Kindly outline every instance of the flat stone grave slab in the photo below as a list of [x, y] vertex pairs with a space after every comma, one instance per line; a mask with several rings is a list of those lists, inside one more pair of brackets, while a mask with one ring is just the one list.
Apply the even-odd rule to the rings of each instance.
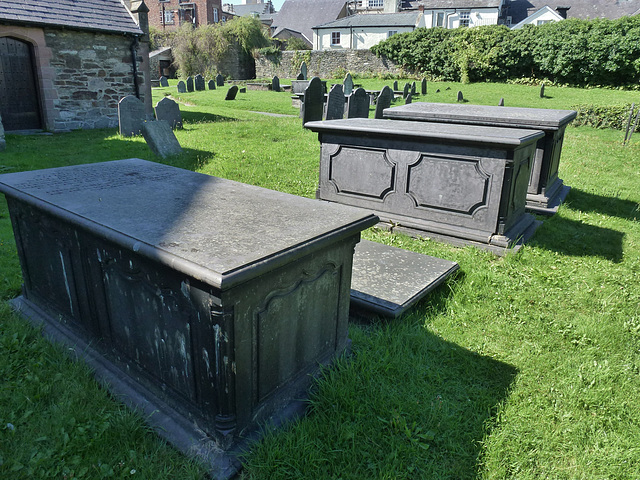
[[361, 315], [381, 315], [396, 318], [404, 313], [459, 269], [459, 265], [455, 262], [434, 257], [370, 241], [363, 240], [356, 246], [351, 287], [351, 308], [354, 313]]
[[572, 110], [558, 110], [514, 107], [417, 102], [412, 104], [389, 108], [383, 112], [383, 118], [388, 119], [420, 121], [541, 130], [546, 134], [538, 142], [535, 158], [527, 191], [527, 209], [535, 213], [550, 215], [554, 214], [570, 190], [558, 176], [558, 172], [564, 135], [567, 126], [578, 114]]
[[119, 399], [141, 410], [148, 422], [178, 448], [207, 462], [213, 478], [230, 478], [240, 467], [234, 454], [248, 448], [247, 442], [261, 433], [260, 424], [267, 421], [278, 424], [301, 412], [312, 375], [346, 349], [353, 252], [362, 230], [378, 222], [373, 214], [357, 209], [290, 195], [138, 159], [109, 162], [0, 175], [0, 190], [7, 198], [23, 275], [24, 292], [12, 305], [35, 323], [43, 323], [48, 334], [74, 348]]
[[411, 235], [436, 238], [457, 245], [475, 245], [502, 255], [511, 249], [517, 250], [533, 233], [538, 224], [533, 216], [525, 212], [526, 193], [537, 140], [544, 136], [543, 131], [395, 120], [353, 118], [348, 119], [305, 123], [305, 127], [318, 132], [321, 145], [320, 176], [317, 198], [368, 209], [394, 225], [393, 229], [408, 229]]

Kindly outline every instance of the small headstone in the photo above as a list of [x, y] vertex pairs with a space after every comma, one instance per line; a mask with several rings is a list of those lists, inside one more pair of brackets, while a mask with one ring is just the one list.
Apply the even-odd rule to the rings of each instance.
[[458, 91], [457, 96], [457, 101], [460, 102], [464, 101], [464, 99], [463, 95], [461, 91]]
[[216, 88], [216, 84], [214, 79], [208, 81], [208, 86], [209, 90], [215, 90]]
[[238, 92], [241, 93], [245, 93], [247, 92], [247, 88], [246, 87], [243, 87], [239, 88]]
[[121, 135], [129, 137], [130, 136], [140, 135], [142, 132], [142, 126], [146, 118], [144, 102], [132, 95], [124, 96], [119, 102], [118, 107], [119, 131]]
[[393, 93], [389, 87], [385, 86], [382, 90], [378, 96], [376, 105], [375, 114], [374, 118], [379, 119], [383, 119], [383, 110], [390, 107], [393, 97]]
[[347, 73], [343, 82], [343, 85], [344, 95], [347, 96], [352, 94], [354, 86], [351, 74]]
[[159, 83], [161, 87], [168, 87], [169, 85], [167, 77], [163, 76], [161, 76], [159, 80]]
[[416, 95], [416, 83], [414, 80], [411, 85], [411, 95]]
[[451, 87], [448, 87], [445, 89], [446, 91], [451, 90]]
[[300, 72], [296, 78], [296, 80], [300, 81], [305, 80], [304, 75], [301, 73]]
[[195, 85], [195, 90], [198, 91], [204, 91], [205, 89], [205, 82], [204, 78], [201, 74], [197, 74], [195, 77], [194, 81]]
[[279, 78], [278, 76], [274, 76], [272, 80], [272, 91], [279, 92], [280, 92], [280, 83]]
[[156, 118], [158, 121], [162, 120], [167, 122], [172, 129], [182, 128], [182, 121], [179, 104], [173, 100], [167, 97], [165, 97], [157, 103], [155, 107]]
[[344, 116], [345, 102], [345, 98], [343, 88], [341, 84], [336, 84], [332, 86], [332, 87], [328, 95], [326, 113], [325, 119], [328, 120], [342, 119]]
[[440, 93], [440, 89], [437, 89], [435, 93]]
[[238, 92], [238, 86], [236, 85], [232, 85], [228, 90], [226, 95], [225, 100], [235, 100], [236, 96]]
[[368, 118], [369, 114], [369, 99], [367, 94], [364, 88], [358, 88], [348, 97], [347, 106], [347, 118]]
[[544, 82], [541, 86], [540, 93], [540, 98], [544, 98], [545, 96], [545, 87]]
[[403, 98], [406, 98], [407, 96], [410, 92], [410, 85], [409, 83], [405, 83], [405, 85], [403, 89]]
[[504, 98], [501, 98], [499, 102], [498, 106], [504, 106]]
[[187, 92], [186, 85], [184, 81], [180, 80], [177, 85], [178, 94], [179, 93], [185, 93]]
[[186, 82], [187, 92], [192, 93], [190, 92], [194, 92], [194, 82], [193, 77], [189, 76], [188, 78], [187, 76]]
[[4, 130], [1, 116], [0, 117], [0, 151], [1, 151], [5, 150], [6, 146], [6, 143]]
[[426, 78], [423, 78], [421, 82], [421, 93], [422, 95], [426, 95], [427, 93], [427, 82]]
[[300, 67], [300, 73], [301, 73], [303, 77], [302, 80], [307, 80], [308, 77], [307, 76], [308, 74], [306, 62], [303, 61]]
[[215, 79], [216, 81], [216, 85], [219, 86], [224, 86], [224, 77], [220, 74], [218, 74]]
[[305, 90], [303, 103], [302, 106], [302, 113], [303, 125], [310, 121], [317, 121], [322, 120], [323, 112], [324, 94], [322, 81], [317, 77], [313, 77], [309, 82], [309, 84]]
[[183, 151], [169, 124], [164, 120], [146, 122], [143, 124], [142, 133], [145, 140], [154, 154], [162, 158], [164, 158], [182, 153]]
[[410, 92], [405, 99], [405, 104], [409, 104], [412, 103], [412, 93]]
[[396, 79], [393, 84], [393, 90], [396, 91], [398, 90], [398, 83]]

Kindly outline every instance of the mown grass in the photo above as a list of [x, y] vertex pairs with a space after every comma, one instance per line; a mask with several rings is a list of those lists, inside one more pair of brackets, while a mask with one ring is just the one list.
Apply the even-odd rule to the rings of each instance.
[[[369, 239], [459, 262], [460, 273], [400, 320], [350, 325], [354, 354], [325, 369], [313, 388], [308, 416], [278, 432], [270, 432], [246, 457], [243, 478], [374, 479], [540, 479], [640, 478], [640, 289], [639, 136], [622, 148], [622, 132], [568, 127], [559, 174], [573, 189], [556, 216], [545, 219], [533, 239], [517, 254], [499, 258], [471, 247], [459, 249], [427, 239], [414, 239], [373, 229], [364, 234]], [[93, 381], [86, 366], [69, 360], [64, 349], [49, 344], [4, 305], [0, 311], [0, 468], [1, 478], [204, 478], [204, 470], [162, 442], [143, 424], [144, 419], [121, 406]], [[186, 153], [168, 162], [181, 167], [309, 197], [316, 191], [319, 149], [316, 136], [302, 128], [297, 117], [271, 117], [250, 111], [297, 114], [287, 94], [249, 91], [234, 102], [224, 102], [224, 89], [181, 96], [186, 129], [176, 133]], [[155, 160], [142, 139], [123, 139], [111, 130], [26, 137], [7, 135], [8, 150], [0, 155], [2, 172], [137, 157]], [[536, 87], [478, 84], [438, 88], [454, 97], [459, 88], [471, 102], [493, 104], [496, 92], [510, 105], [535, 106], [564, 109], [575, 103], [639, 102], [631, 91], [547, 89], [550, 98], [538, 99]], [[0, 295], [4, 301], [20, 293], [20, 270], [5, 205], [0, 212]], [[157, 102], [166, 92], [177, 98], [175, 87], [153, 90]], [[367, 88], [378, 88], [377, 80], [362, 80]], [[447, 101], [430, 95], [429, 101]]]

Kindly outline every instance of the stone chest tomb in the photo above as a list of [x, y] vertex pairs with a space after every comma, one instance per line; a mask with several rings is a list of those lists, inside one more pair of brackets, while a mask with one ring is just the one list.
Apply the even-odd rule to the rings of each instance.
[[373, 214], [349, 207], [307, 199], [137, 159], [1, 175], [0, 189], [7, 197], [24, 279], [23, 296], [12, 302], [16, 309], [31, 320], [44, 323], [49, 335], [74, 345], [112, 389], [141, 410], [183, 451], [200, 454], [210, 464], [213, 477], [229, 477], [237, 467], [231, 455], [263, 420], [281, 421], [291, 413], [292, 400], [303, 398], [310, 375], [346, 348], [353, 251], [362, 230], [378, 222]]

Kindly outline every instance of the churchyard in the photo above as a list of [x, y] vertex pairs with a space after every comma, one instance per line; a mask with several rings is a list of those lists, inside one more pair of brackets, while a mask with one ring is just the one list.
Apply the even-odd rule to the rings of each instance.
[[[427, 238], [418, 239], [373, 228], [362, 233], [365, 239], [457, 262], [461, 270], [402, 318], [350, 323], [351, 353], [324, 370], [312, 387], [307, 416], [283, 429], [271, 432], [247, 454], [241, 478], [376, 478], [484, 478], [637, 478], [640, 474], [640, 290], [636, 287], [640, 279], [640, 135], [623, 147], [624, 131], [569, 126], [566, 131], [559, 175], [572, 190], [556, 215], [539, 218], [543, 223], [520, 251], [500, 257], [475, 247], [459, 248]], [[69, 360], [63, 347], [51, 346], [33, 329], [14, 317], [3, 302], [0, 320], [0, 368], [3, 384], [0, 393], [0, 475], [15, 478], [205, 478], [204, 469], [163, 442], [145, 425], [143, 415], [127, 410], [95, 384], [87, 367]], [[249, 90], [225, 101], [228, 88], [178, 93], [175, 80], [169, 86], [154, 89], [154, 105], [167, 95], [179, 102], [184, 127], [174, 132], [184, 152], [161, 163], [314, 199], [320, 158], [318, 135], [304, 128], [288, 92]], [[121, 137], [114, 129], [29, 136], [7, 135], [7, 149], [0, 154], [2, 173], [132, 158], [159, 161], [141, 137]], [[539, 87], [496, 84], [429, 83], [427, 96], [417, 95], [412, 101], [455, 103], [459, 90], [469, 104], [497, 105], [502, 97], [506, 106], [569, 109], [580, 104], [607, 105], [639, 101], [637, 92], [598, 89], [586, 90], [547, 86], [541, 99]], [[20, 294], [21, 277], [10, 221], [3, 202], [0, 223], [1, 296], [6, 301]], [[393, 82], [376, 79], [355, 79], [367, 89], [377, 90]]]

